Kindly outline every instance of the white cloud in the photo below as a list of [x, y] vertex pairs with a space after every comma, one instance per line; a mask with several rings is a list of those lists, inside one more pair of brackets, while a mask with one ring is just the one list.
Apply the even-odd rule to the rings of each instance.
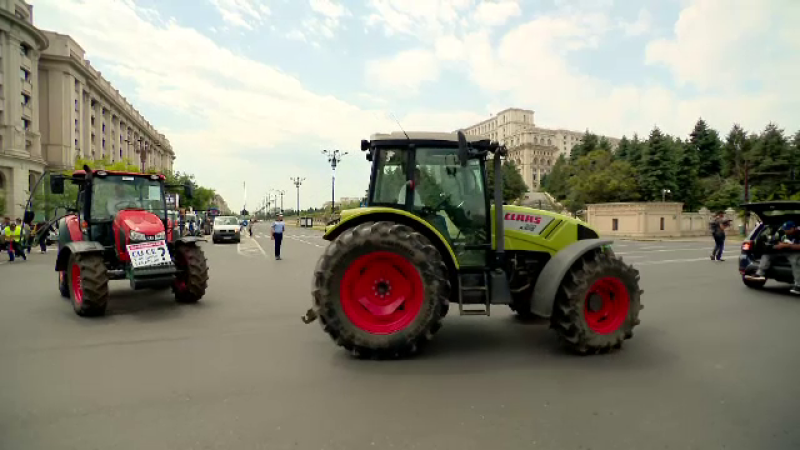
[[343, 5], [330, 0], [310, 0], [310, 5], [313, 11], [326, 17], [337, 19], [349, 14], [347, 9]]
[[497, 1], [485, 1], [480, 3], [475, 10], [474, 14], [474, 18], [477, 23], [492, 26], [497, 26], [505, 24], [510, 18], [521, 15], [521, 11], [518, 0], [501, 0]]
[[334, 38], [337, 30], [344, 27], [342, 19], [351, 15], [350, 11], [341, 4], [331, 0], [309, 0], [310, 6], [314, 14], [310, 17], [302, 21], [303, 27], [309, 34], [321, 36], [327, 39]]
[[[166, 128], [153, 120], [152, 112], [157, 111], [181, 118], [166, 135], [177, 154], [176, 169], [196, 174], [200, 182], [217, 189], [233, 208], [241, 207], [241, 181], [247, 181], [251, 206], [258, 194], [269, 188], [288, 188], [290, 176], [307, 176], [302, 195], [304, 205], [318, 205], [327, 200], [329, 189], [329, 168], [318, 152], [323, 148], [356, 149], [360, 140], [377, 131], [393, 131], [398, 127], [382, 110], [361, 108], [331, 96], [311, 92], [296, 79], [272, 67], [229, 51], [196, 30], [183, 27], [173, 21], [164, 23], [146, 21], [129, 0], [109, 0], [103, 3], [78, 0], [38, 0], [37, 26], [71, 35], [88, 52], [87, 57], [116, 85], [133, 85], [123, 93], [159, 129]], [[337, 195], [361, 195], [369, 182], [366, 161], [359, 158], [342, 164], [337, 182]]]
[[368, 26], [382, 29], [388, 35], [403, 34], [417, 36], [436, 37], [453, 31], [458, 23], [459, 16], [473, 5], [473, 0], [369, 0], [368, 5], [373, 11], [366, 19]]
[[290, 40], [305, 41], [306, 41], [306, 37], [302, 31], [298, 30], [293, 30], [286, 34], [286, 38]]
[[649, 32], [653, 25], [653, 21], [652, 16], [648, 10], [644, 8], [640, 9], [636, 19], [633, 22], [621, 21], [620, 25], [624, 32], [628, 36], [639, 36]]
[[209, 0], [221, 15], [223, 20], [227, 23], [231, 25], [251, 30], [257, 25], [262, 24], [267, 17], [271, 15], [271, 11], [265, 0]]
[[392, 57], [370, 61], [366, 67], [366, 78], [368, 83], [375, 88], [393, 90], [401, 90], [406, 92], [416, 92], [421, 85], [427, 82], [436, 80], [439, 76], [439, 66], [436, 56], [433, 52], [418, 49], [404, 51]]
[[742, 89], [742, 83], [749, 81], [758, 81], [770, 84], [770, 90], [788, 89], [798, 93], [795, 82], [800, 74], [797, 59], [790, 56], [800, 54], [800, 29], [796, 25], [800, 17], [800, 3], [790, 0], [782, 0], [768, 8], [758, 0], [740, 0], [734, 8], [727, 0], [697, 0], [684, 9], [674, 27], [674, 37], [650, 42], [646, 52], [646, 62], [666, 66], [681, 85], [692, 85], [701, 89]]

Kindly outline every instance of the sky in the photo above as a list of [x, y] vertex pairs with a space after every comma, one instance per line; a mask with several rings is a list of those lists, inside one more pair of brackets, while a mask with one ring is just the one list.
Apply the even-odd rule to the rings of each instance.
[[71, 35], [86, 51], [86, 57], [160, 131], [166, 134], [176, 154], [175, 169], [194, 174], [200, 184], [216, 189], [234, 210], [244, 206], [243, 183], [247, 185], [246, 205], [252, 212], [270, 189], [285, 190], [285, 208], [294, 207], [297, 193], [289, 177], [305, 177], [300, 190], [301, 207], [318, 206], [331, 198], [331, 169], [322, 149], [347, 151], [336, 171], [336, 197], [365, 195], [370, 169], [359, 143], [374, 133], [404, 130], [451, 131], [477, 123], [508, 107], [533, 109], [536, 126], [592, 131], [613, 136], [647, 135], [654, 125], [671, 134], [686, 136], [700, 117], [725, 134], [735, 122], [756, 132], [772, 121], [792, 132], [799, 129], [800, 69], [800, 0], [93, 0], [33, 0], [35, 26]]

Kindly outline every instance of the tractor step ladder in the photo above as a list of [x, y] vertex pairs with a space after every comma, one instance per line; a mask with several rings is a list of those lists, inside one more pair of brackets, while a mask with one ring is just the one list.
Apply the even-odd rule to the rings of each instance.
[[[488, 278], [486, 272], [483, 272], [482, 276], [483, 280], [483, 286], [464, 286], [463, 281], [463, 276], [460, 276], [461, 286], [460, 284], [459, 299], [459, 311], [460, 315], [465, 316], [481, 315], [490, 316], [490, 307], [491, 303], [490, 294], [488, 283]], [[464, 292], [481, 292], [484, 300], [484, 304], [464, 304]], [[465, 308], [465, 306], [469, 306], [473, 308]]]

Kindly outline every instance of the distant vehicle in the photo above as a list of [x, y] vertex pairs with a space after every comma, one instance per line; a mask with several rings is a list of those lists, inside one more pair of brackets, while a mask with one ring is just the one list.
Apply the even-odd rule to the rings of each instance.
[[767, 281], [749, 279], [745, 277], [756, 273], [762, 254], [772, 254], [770, 267], [766, 272], [766, 279], [786, 283], [794, 283], [791, 265], [786, 257], [788, 250], [775, 250], [771, 248], [783, 238], [780, 228], [785, 222], [790, 221], [800, 224], [800, 201], [774, 201], [767, 202], [750, 203], [742, 205], [745, 209], [757, 215], [761, 222], [753, 230], [742, 244], [739, 260], [739, 270], [744, 284], [748, 287], [757, 289], [763, 287]]
[[214, 221], [212, 233], [212, 240], [214, 243], [218, 243], [222, 241], [227, 241], [240, 242], [241, 238], [241, 233], [240, 235], [241, 227], [239, 221], [236, 216], [217, 216]]

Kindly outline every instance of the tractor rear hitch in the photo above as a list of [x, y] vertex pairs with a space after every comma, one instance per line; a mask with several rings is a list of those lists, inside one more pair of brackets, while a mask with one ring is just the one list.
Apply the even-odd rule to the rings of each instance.
[[316, 320], [318, 316], [315, 310], [312, 308], [307, 311], [305, 315], [301, 317], [301, 319], [305, 324], [309, 324]]

